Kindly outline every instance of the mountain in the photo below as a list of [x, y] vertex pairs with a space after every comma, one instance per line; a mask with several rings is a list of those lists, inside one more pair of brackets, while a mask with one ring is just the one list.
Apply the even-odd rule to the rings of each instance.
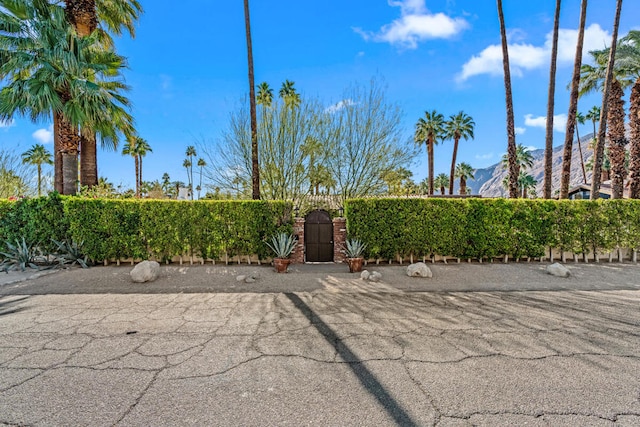
[[[503, 187], [502, 183], [507, 174], [507, 170], [503, 168], [501, 164], [497, 163], [489, 167], [475, 170], [474, 175], [475, 179], [467, 181], [467, 186], [471, 188], [473, 194], [479, 194], [485, 197], [507, 197], [508, 191]], [[543, 193], [544, 177], [544, 149], [531, 150], [534, 161], [532, 168], [527, 169], [527, 173], [533, 176], [538, 182], [535, 192], [536, 197], [541, 197]], [[570, 188], [584, 182], [578, 145], [577, 141], [574, 141], [572, 158]], [[562, 158], [564, 146], [560, 145], [555, 147], [553, 151], [553, 167], [552, 194], [559, 190], [561, 176]], [[588, 134], [580, 139], [582, 147], [583, 157], [585, 165], [591, 158], [594, 152], [588, 147], [593, 138], [593, 134]], [[586, 177], [587, 182], [591, 182], [591, 171], [586, 170]]]

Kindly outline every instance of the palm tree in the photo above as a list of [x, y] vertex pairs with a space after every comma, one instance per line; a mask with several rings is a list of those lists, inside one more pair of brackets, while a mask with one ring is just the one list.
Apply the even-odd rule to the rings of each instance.
[[548, 99], [546, 123], [545, 156], [544, 185], [544, 199], [551, 199], [552, 185], [553, 165], [552, 161], [553, 155], [553, 127], [554, 115], [555, 95], [556, 73], [559, 25], [561, 5], [561, 0], [556, 0], [553, 36], [552, 39], [552, 48], [550, 66], [550, 75], [548, 93]]
[[419, 144], [426, 144], [428, 156], [428, 169], [429, 195], [434, 195], [434, 146], [442, 137], [444, 133], [444, 116], [436, 111], [434, 110], [430, 112], [426, 110], [425, 117], [418, 120], [415, 131], [414, 137], [414, 141]]
[[294, 108], [300, 105], [301, 99], [294, 86], [295, 82], [286, 79], [284, 83], [283, 83], [279, 92], [279, 96], [285, 103], [289, 107]]
[[142, 188], [143, 178], [143, 157], [149, 153], [153, 151], [151, 147], [145, 139], [138, 137], [136, 139], [136, 148], [137, 154], [139, 161], [139, 167], [138, 184], [140, 188]]
[[203, 169], [207, 164], [205, 160], [201, 158], [200, 157], [197, 161], [197, 165], [199, 168], [199, 185], [197, 186], [198, 194], [198, 199], [200, 199], [200, 192], [202, 188]]
[[[593, 125], [593, 134], [592, 138], [594, 143], [597, 137], [596, 132], [597, 132], [596, 125], [600, 118], [601, 111], [600, 107], [596, 106], [593, 106], [587, 113], [585, 116], [586, 119], [592, 121]], [[595, 144], [592, 145], [595, 147]]]
[[522, 170], [518, 178], [518, 182], [521, 193], [521, 198], [528, 198], [528, 191], [533, 190], [535, 197], [535, 188], [538, 182], [533, 176], [523, 171]]
[[191, 194], [192, 197], [193, 195], [193, 183], [192, 178], [190, 172], [191, 169], [192, 171], [192, 163], [189, 159], [185, 159], [182, 166], [186, 169], [188, 181], [188, 187]]
[[193, 182], [194, 184], [193, 175], [193, 157], [197, 156], [196, 150], [194, 146], [188, 146], [186, 150], [186, 155], [189, 159], [187, 171], [190, 188], [189, 188], [191, 192], [191, 199], [193, 200], [194, 196], [193, 191]]
[[257, 104], [261, 105], [265, 107], [271, 107], [273, 100], [273, 91], [267, 82], [263, 82], [258, 85], [258, 91], [256, 101], [257, 99]]
[[583, 181], [586, 185], [587, 182], [585, 166], [582, 148], [579, 133], [579, 129], [578, 124], [584, 125], [586, 121], [586, 116], [579, 112], [577, 112], [575, 117], [576, 123], [575, 129], [576, 133], [576, 136], [578, 144], [581, 166], [583, 177]]
[[[594, 158], [594, 170], [590, 195], [591, 200], [599, 199], [602, 162], [604, 150], [607, 124], [606, 123], [610, 118], [618, 115], [617, 113], [609, 114], [608, 110], [609, 106], [608, 104], [613, 84], [614, 76], [615, 56], [617, 45], [617, 41], [622, 3], [622, 0], [617, 0], [616, 5], [616, 12], [614, 22], [611, 46], [609, 50], [609, 59], [607, 63], [606, 75], [604, 81], [603, 102], [602, 100], [600, 127], [599, 129]], [[618, 192], [618, 182], [611, 186], [613, 191], [612, 197], [621, 196]], [[613, 144], [619, 144], [623, 141], [612, 141]], [[602, 121], [602, 116], [608, 119]], [[612, 169], [613, 167], [613, 152], [612, 154]], [[618, 155], [615, 160], [619, 160]], [[616, 178], [614, 171], [614, 179]]]
[[467, 163], [462, 162], [457, 165], [455, 172], [455, 177], [459, 178], [460, 182], [459, 195], [466, 195], [467, 191], [466, 182], [470, 179], [474, 179], [474, 171], [472, 167]]
[[[534, 160], [533, 156], [528, 148], [521, 144], [518, 144], [516, 148], [516, 154], [515, 158], [518, 166], [518, 169], [523, 171], [533, 166]], [[508, 169], [510, 164], [510, 160], [508, 154], [504, 154], [502, 158], [502, 164], [503, 168]]]
[[507, 127], [508, 145], [507, 151], [509, 167], [509, 198], [518, 198], [518, 188], [517, 177], [519, 173], [518, 166], [516, 162], [516, 149], [515, 126], [513, 107], [511, 81], [507, 37], [502, 4], [502, 0], [497, 0], [497, 4], [500, 26], [504, 76], [507, 120], [506, 123]]
[[[448, 175], [444, 173], [439, 173], [435, 178], [434, 183], [435, 187], [439, 188], [441, 195], [445, 195], [445, 187], [450, 184], [450, 179]], [[449, 194], [452, 194], [451, 190]], [[455, 169], [454, 172], [455, 174]]]
[[140, 196], [140, 183], [139, 179], [140, 175], [140, 158], [138, 154], [138, 147], [137, 149], [138, 138], [134, 137], [130, 137], [127, 141], [123, 146], [122, 155], [129, 155], [134, 158], [135, 170], [135, 177], [136, 175], [135, 184], [135, 195], [138, 199]]
[[636, 30], [632, 30], [621, 41], [618, 58], [621, 68], [626, 71], [626, 75], [636, 77], [631, 91], [629, 117], [630, 129], [629, 172], [630, 186], [629, 197], [635, 199], [640, 198], [640, 31]]
[[169, 174], [165, 172], [162, 176], [162, 189], [166, 196], [169, 192], [169, 190], [171, 185], [170, 176]]
[[250, 104], [251, 147], [252, 169], [252, 197], [255, 201], [260, 199], [260, 178], [258, 152], [257, 123], [255, 88], [254, 69], [251, 31], [249, 1], [244, 0], [245, 30], [247, 44], [248, 66], [248, 76], [250, 92], [249, 94]]
[[450, 116], [449, 120], [445, 122], [444, 126], [445, 134], [445, 139], [454, 139], [454, 146], [450, 173], [449, 194], [453, 194], [455, 169], [457, 156], [458, 144], [461, 138], [466, 140], [470, 139], [474, 139], [474, 131], [475, 123], [471, 117], [462, 111], [461, 110], [458, 114]]
[[36, 165], [38, 178], [37, 179], [38, 192], [38, 196], [41, 196], [42, 170], [42, 165], [44, 164], [53, 165], [53, 162], [51, 154], [43, 145], [39, 144], [35, 144], [28, 150], [22, 154], [22, 163], [27, 164]]
[[0, 49], [1, 64], [0, 73], [8, 83], [0, 93], [0, 118], [7, 119], [16, 114], [28, 116], [34, 121], [53, 117], [54, 129], [55, 189], [64, 194], [74, 194], [77, 190], [77, 156], [80, 138], [77, 128], [89, 125], [100, 131], [108, 138], [113, 138], [115, 134], [114, 126], [109, 124], [116, 116], [131, 118], [124, 108], [128, 107], [128, 100], [119, 93], [127, 87], [118, 80], [118, 70], [124, 66], [124, 59], [113, 52], [100, 48], [101, 39], [96, 35], [79, 39], [68, 26], [63, 9], [45, 0], [23, 1], [2, 1], [2, 6], [7, 12], [0, 15], [1, 27], [6, 29]]

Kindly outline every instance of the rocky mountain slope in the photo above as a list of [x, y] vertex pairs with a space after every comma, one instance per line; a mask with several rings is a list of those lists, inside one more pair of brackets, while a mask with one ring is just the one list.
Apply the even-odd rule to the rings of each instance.
[[[475, 170], [475, 179], [467, 182], [467, 186], [472, 189], [472, 194], [479, 194], [485, 197], [504, 197], [508, 195], [508, 191], [503, 187], [502, 182], [507, 174], [507, 170], [502, 167], [500, 163], [498, 163], [489, 167]], [[538, 182], [535, 193], [539, 197], [543, 194], [544, 172], [544, 149], [531, 150], [534, 159], [534, 163], [532, 168], [527, 169], [527, 173], [533, 176]], [[580, 184], [584, 182], [577, 141], [574, 141], [573, 148], [570, 187]], [[553, 155], [553, 169], [552, 192], [553, 193], [560, 188], [561, 171], [563, 150], [563, 145], [559, 145], [554, 148]], [[589, 146], [593, 136], [591, 133], [581, 138], [582, 151], [585, 165], [593, 155], [593, 153]], [[586, 175], [587, 182], [591, 182], [591, 172], [587, 170]]]

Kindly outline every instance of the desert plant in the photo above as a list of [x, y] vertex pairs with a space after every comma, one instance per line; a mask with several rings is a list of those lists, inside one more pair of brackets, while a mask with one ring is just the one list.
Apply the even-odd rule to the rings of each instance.
[[364, 250], [366, 247], [365, 243], [358, 239], [348, 238], [345, 243], [345, 254], [347, 258], [359, 258], [363, 256]]
[[47, 258], [43, 256], [38, 246], [26, 242], [25, 238], [23, 236], [21, 240], [16, 239], [14, 244], [10, 241], [5, 241], [6, 251], [0, 252], [0, 256], [4, 258], [0, 266], [0, 270], [8, 273], [9, 270], [20, 269], [21, 271], [25, 271], [27, 267], [35, 269], [39, 269], [39, 264], [46, 264]]
[[276, 256], [276, 258], [288, 258], [294, 250], [296, 244], [296, 240], [294, 235], [282, 232], [272, 236], [271, 241], [266, 243], [270, 249], [272, 249]]
[[54, 255], [56, 264], [61, 267], [66, 266], [73, 266], [77, 264], [84, 268], [89, 268], [88, 256], [83, 253], [83, 242], [77, 243], [74, 239], [70, 243], [66, 241], [58, 241], [51, 239], [57, 248]]

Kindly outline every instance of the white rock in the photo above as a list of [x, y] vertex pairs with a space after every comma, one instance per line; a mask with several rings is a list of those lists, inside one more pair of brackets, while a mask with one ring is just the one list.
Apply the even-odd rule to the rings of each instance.
[[378, 271], [374, 271], [370, 274], [369, 279], [369, 281], [373, 282], [377, 282], [381, 280], [382, 276], [381, 273], [377, 272]]
[[156, 280], [158, 276], [160, 265], [155, 261], [142, 261], [134, 267], [134, 269], [130, 272], [130, 276], [133, 282], [142, 283]]
[[423, 262], [419, 262], [409, 265], [407, 268], [407, 274], [409, 277], [413, 277], [432, 278], [433, 274], [429, 267]]
[[547, 273], [557, 277], [569, 277], [571, 273], [570, 272], [565, 266], [559, 263], [553, 263], [555, 264], [548, 265], [546, 269]]
[[236, 278], [236, 279], [238, 282], [245, 281], [245, 279], [248, 277], [244, 275], [238, 275]]
[[254, 277], [250, 276], [249, 276], [244, 279], [245, 283], [252, 283], [256, 282], [256, 279]]
[[370, 272], [369, 274], [368, 270], [363, 270], [361, 273], [360, 278], [363, 280], [368, 280], [370, 277]]

